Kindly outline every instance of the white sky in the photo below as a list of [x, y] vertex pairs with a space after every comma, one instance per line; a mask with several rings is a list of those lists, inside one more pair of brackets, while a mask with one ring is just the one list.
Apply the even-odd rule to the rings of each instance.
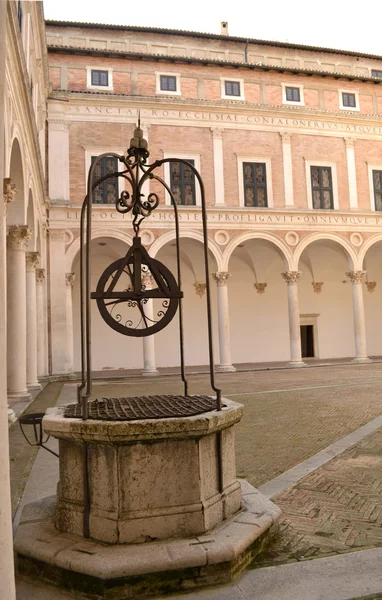
[[136, 2], [125, 0], [44, 0], [44, 12], [47, 19], [170, 28], [213, 33], [220, 33], [220, 22], [224, 20], [229, 22], [229, 34], [233, 36], [246, 37], [344, 49], [376, 54], [382, 57], [382, 0], [321, 0], [314, 2], [310, 0], [210, 0], [143, 0]]

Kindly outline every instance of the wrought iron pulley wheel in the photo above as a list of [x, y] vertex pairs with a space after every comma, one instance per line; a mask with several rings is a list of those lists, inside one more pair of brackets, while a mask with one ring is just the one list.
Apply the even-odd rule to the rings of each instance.
[[[167, 267], [157, 260], [150, 257], [141, 243], [141, 239], [137, 236], [133, 239], [133, 244], [125, 256], [109, 265], [102, 274], [97, 285], [96, 291], [91, 294], [92, 299], [96, 299], [98, 308], [102, 317], [108, 325], [116, 331], [125, 335], [136, 337], [145, 337], [158, 332], [168, 325], [177, 311], [179, 300], [183, 295], [180, 291], [175, 279]], [[147, 305], [150, 300], [153, 306]]]

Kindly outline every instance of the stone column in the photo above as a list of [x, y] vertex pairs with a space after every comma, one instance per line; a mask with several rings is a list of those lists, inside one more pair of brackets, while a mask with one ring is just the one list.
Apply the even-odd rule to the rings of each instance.
[[46, 350], [46, 341], [45, 337], [46, 329], [44, 304], [45, 276], [45, 269], [36, 269], [36, 292], [37, 314], [37, 370], [38, 378], [47, 375], [46, 366], [46, 358], [45, 354]]
[[290, 365], [294, 367], [301, 367], [306, 365], [302, 360], [301, 351], [300, 315], [299, 310], [298, 287], [297, 283], [301, 273], [297, 271], [288, 271], [281, 273], [287, 284], [288, 290], [288, 303], [289, 325], [290, 349]]
[[26, 304], [27, 316], [27, 385], [28, 389], [40, 389], [41, 387], [37, 378], [37, 307], [36, 284], [36, 268], [40, 259], [40, 254], [37, 252], [27, 252], [26, 257], [26, 290], [27, 300]]
[[[154, 376], [158, 375], [158, 371], [156, 367], [155, 344], [155, 335], [150, 335], [152, 336], [143, 337], [143, 365], [142, 376]], [[151, 289], [154, 283], [152, 275], [149, 273], [142, 273], [142, 282], [146, 289]], [[144, 312], [148, 319], [153, 319], [153, 301], [149, 299], [143, 307]]]
[[345, 142], [347, 163], [348, 178], [349, 194], [349, 205], [350, 209], [358, 209], [358, 203], [357, 184], [356, 175], [355, 148], [355, 142], [354, 138], [348, 137], [344, 138]]
[[366, 341], [365, 319], [362, 282], [366, 273], [365, 271], [352, 271], [346, 272], [346, 276], [351, 280], [352, 286], [353, 310], [354, 325], [355, 345], [355, 355], [354, 362], [361, 363], [370, 362], [370, 360], [367, 356]]
[[67, 333], [67, 371], [71, 374], [74, 370], [74, 349], [73, 326], [73, 309], [72, 294], [75, 278], [75, 273], [66, 273], [66, 321], [67, 325], [66, 329]]
[[[9, 463], [9, 447], [7, 409], [6, 376], [7, 371], [6, 322], [6, 254], [5, 250], [7, 234], [5, 224], [5, 218], [0, 218], [0, 557], [0, 570], [1, 592], [4, 598], [8, 600], [15, 600], [16, 596], [15, 589], [12, 526]], [[0, 1], [0, 184], [4, 179], [4, 145], [4, 137], [5, 91], [6, 28], [8, 3]], [[4, 196], [5, 206], [8, 201]]]
[[213, 139], [213, 147], [214, 169], [215, 202], [215, 205], [224, 205], [225, 201], [224, 192], [224, 174], [223, 151], [223, 129], [218, 127], [211, 128]]
[[282, 142], [283, 160], [284, 189], [285, 201], [285, 207], [294, 207], [293, 184], [292, 157], [291, 150], [291, 136], [289, 132], [280, 133]]
[[218, 371], [227, 372], [237, 371], [232, 364], [230, 342], [230, 328], [229, 313], [228, 294], [227, 283], [230, 273], [226, 272], [217, 272], [212, 274], [212, 276], [217, 285], [218, 322], [219, 341], [220, 363], [217, 369]]
[[[5, 178], [3, 184], [4, 212], [0, 227], [1, 229], [0, 236], [1, 234], [1, 246], [4, 263], [4, 270], [2, 274], [2, 279], [1, 283], [2, 293], [0, 297], [0, 304], [3, 308], [4, 312], [4, 325], [6, 322], [6, 300], [7, 296], [6, 273], [5, 265], [6, 255], [6, 228], [7, 208], [8, 204], [14, 201], [17, 193], [16, 186], [10, 178]], [[11, 424], [16, 421], [16, 416], [14, 410], [9, 407], [9, 404], [7, 409], [8, 421]], [[0, 358], [0, 359], [6, 371], [7, 358], [6, 353], [6, 332], [4, 328], [4, 356]]]
[[27, 366], [26, 351], [27, 347], [26, 342], [27, 329], [26, 314], [26, 261], [25, 257], [27, 246], [31, 236], [31, 230], [26, 226], [14, 226], [10, 226], [7, 241], [7, 361], [8, 383], [8, 398], [25, 398], [30, 396], [27, 387], [26, 370]]
[[50, 253], [49, 251], [50, 271], [50, 322], [52, 374], [56, 375], [59, 374], [67, 373], [67, 340], [66, 317], [66, 309], [65, 250], [65, 240], [66, 238], [64, 230], [50, 230], [49, 235]]

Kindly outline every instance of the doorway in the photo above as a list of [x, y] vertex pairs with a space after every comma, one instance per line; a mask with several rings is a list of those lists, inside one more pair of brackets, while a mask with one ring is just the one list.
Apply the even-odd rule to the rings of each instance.
[[309, 358], [315, 356], [314, 349], [314, 336], [313, 325], [300, 325], [301, 346], [302, 358]]

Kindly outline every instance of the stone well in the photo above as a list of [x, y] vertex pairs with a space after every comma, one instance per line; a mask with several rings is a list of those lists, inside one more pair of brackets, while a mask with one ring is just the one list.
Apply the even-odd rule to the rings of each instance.
[[[205, 533], [241, 509], [241, 488], [236, 478], [235, 458], [234, 425], [242, 418], [242, 406], [226, 399], [224, 409], [194, 416], [134, 421], [118, 421], [86, 420], [64, 417], [64, 408], [51, 409], [42, 422], [45, 432], [59, 439], [60, 475], [57, 491], [56, 526], [60, 531], [83, 535], [85, 443], [88, 447], [88, 467], [90, 510], [89, 529], [91, 538], [113, 544], [136, 543], [178, 537], [185, 538]], [[219, 456], [222, 460], [222, 486], [219, 490]], [[221, 455], [217, 449], [221, 442]]]
[[[130, 421], [84, 420], [64, 417], [65, 407], [49, 410], [43, 421], [44, 431], [59, 439], [60, 457], [60, 479], [57, 489], [57, 497], [45, 498], [24, 507], [14, 542], [18, 572], [29, 577], [54, 584], [91, 599], [114, 600], [141, 600], [160, 594], [230, 581], [247, 566], [264, 547], [277, 526], [280, 510], [247, 482], [236, 480], [235, 461], [234, 425], [242, 418], [242, 406], [223, 398], [223, 411], [212, 411], [194, 416]], [[83, 536], [85, 463], [88, 467], [89, 497], [89, 539]], [[221, 482], [219, 476], [219, 459], [222, 463]]]

